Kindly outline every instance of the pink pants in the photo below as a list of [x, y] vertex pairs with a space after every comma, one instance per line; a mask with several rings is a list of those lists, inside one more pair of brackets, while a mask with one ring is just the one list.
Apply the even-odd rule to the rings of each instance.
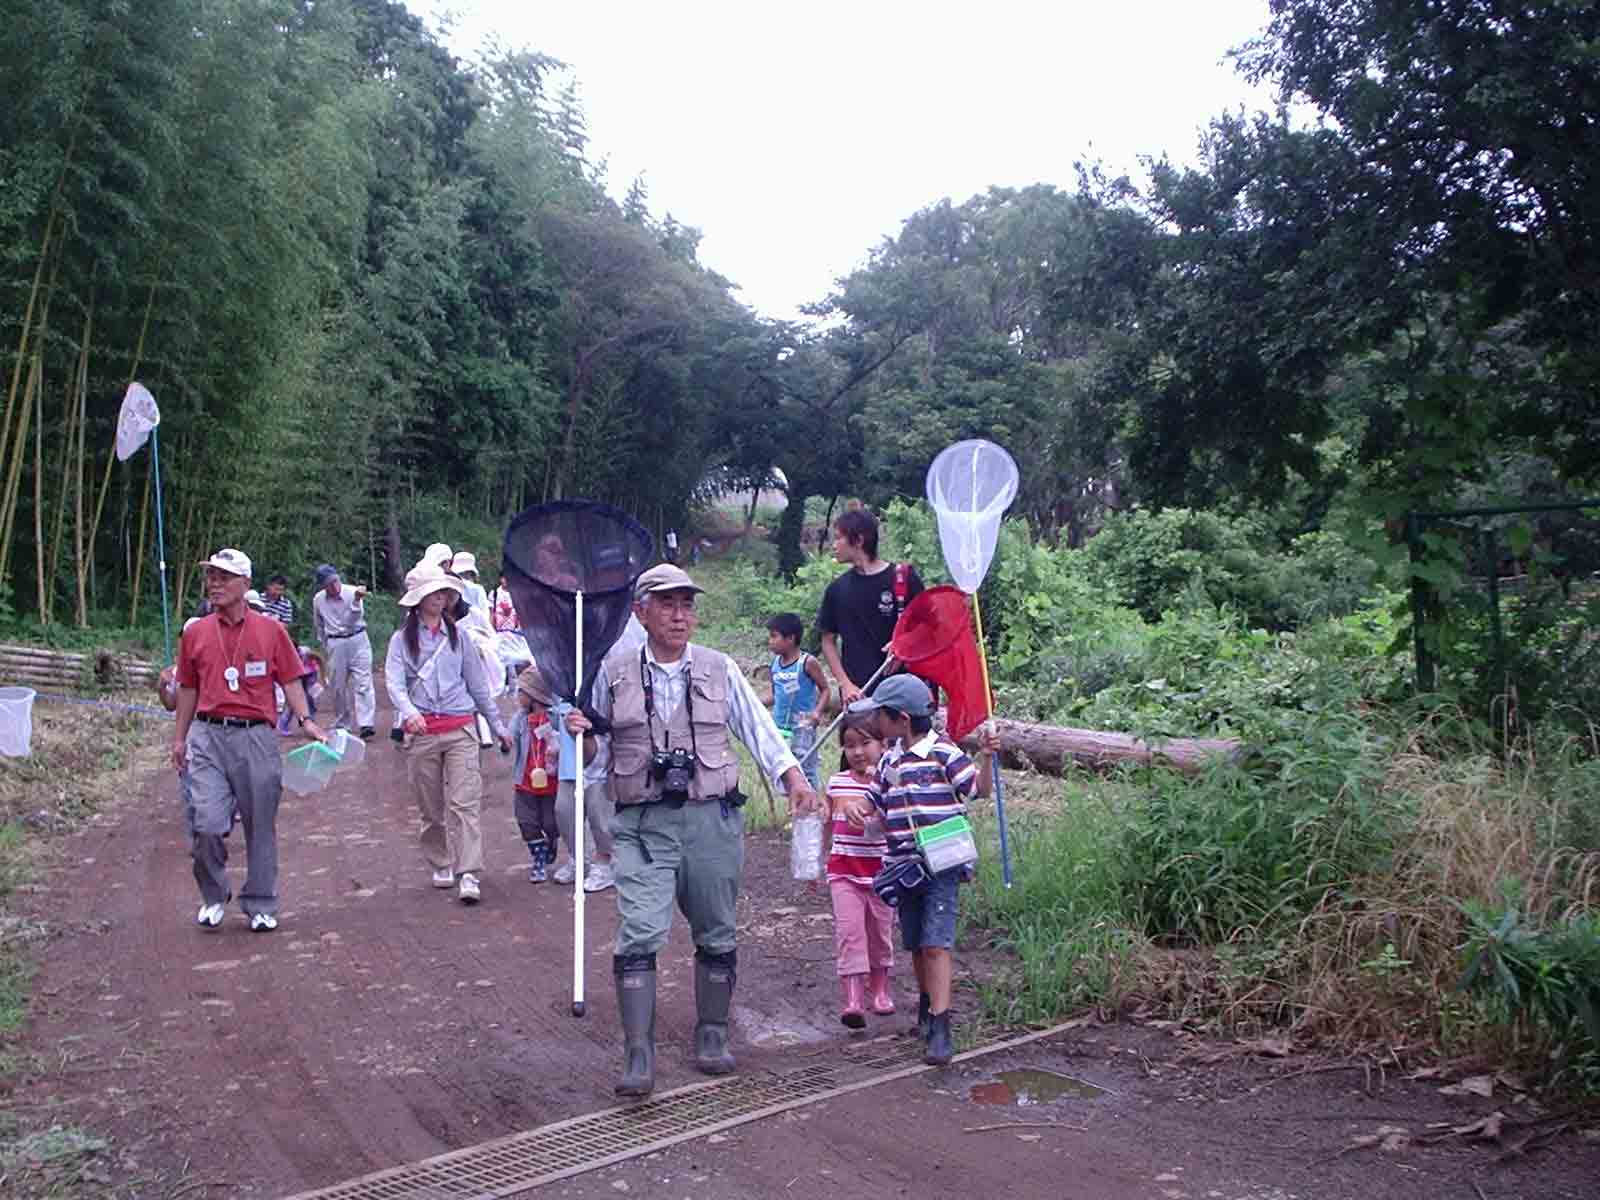
[[871, 969], [887, 969], [893, 966], [893, 912], [868, 885], [836, 880], [830, 883], [835, 922], [835, 933], [838, 974], [842, 976], [867, 973]]

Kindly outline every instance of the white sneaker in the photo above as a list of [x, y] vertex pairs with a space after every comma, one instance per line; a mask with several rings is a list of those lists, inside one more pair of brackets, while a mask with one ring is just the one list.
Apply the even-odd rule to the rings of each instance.
[[226, 910], [224, 904], [220, 903], [203, 905], [199, 910], [196, 918], [197, 924], [204, 928], [214, 929], [220, 927], [224, 920]]
[[448, 889], [456, 884], [453, 868], [436, 868], [432, 872], [432, 887], [440, 889]]
[[272, 914], [261, 912], [252, 915], [250, 922], [251, 932], [268, 932], [276, 930], [278, 923], [277, 918]]
[[615, 881], [612, 865], [608, 862], [595, 862], [589, 868], [584, 883], [584, 891], [590, 893], [598, 892], [609, 889], [615, 886]]
[[574, 863], [569, 859], [555, 868], [551, 877], [556, 884], [565, 885], [573, 884], [576, 874]]
[[459, 879], [458, 898], [463, 904], [476, 904], [480, 898], [480, 891], [477, 877], [470, 873], [463, 873]]

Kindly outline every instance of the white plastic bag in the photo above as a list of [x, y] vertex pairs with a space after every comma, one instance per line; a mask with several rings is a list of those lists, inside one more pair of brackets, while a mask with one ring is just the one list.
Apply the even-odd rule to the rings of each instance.
[[821, 877], [822, 819], [815, 815], [800, 815], [793, 818], [791, 848], [791, 873], [795, 880], [810, 881]]

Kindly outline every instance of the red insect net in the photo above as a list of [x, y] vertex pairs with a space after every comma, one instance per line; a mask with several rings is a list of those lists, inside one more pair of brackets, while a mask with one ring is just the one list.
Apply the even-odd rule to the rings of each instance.
[[972, 621], [971, 599], [956, 587], [945, 585], [927, 589], [912, 600], [898, 619], [890, 645], [891, 653], [915, 674], [944, 689], [948, 696], [947, 735], [958, 741], [990, 716], [982, 663]]

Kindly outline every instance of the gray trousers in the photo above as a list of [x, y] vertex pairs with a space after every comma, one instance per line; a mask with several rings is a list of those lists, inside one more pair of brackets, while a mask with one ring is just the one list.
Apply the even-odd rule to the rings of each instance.
[[[611, 857], [614, 847], [611, 826], [613, 810], [608, 783], [585, 782], [585, 862], [592, 862], [598, 856]], [[569, 850], [575, 845], [576, 821], [576, 805], [575, 782], [563, 781], [558, 784], [555, 807], [555, 814], [562, 838]]]
[[715, 802], [689, 803], [675, 809], [662, 804], [620, 806], [612, 823], [614, 866], [620, 921], [614, 952], [619, 956], [655, 954], [666, 943], [674, 902], [688, 921], [696, 947], [707, 955], [722, 955], [736, 948], [736, 907], [744, 855], [743, 812]]
[[278, 861], [275, 824], [281, 793], [281, 764], [277, 735], [272, 723], [246, 728], [228, 728], [196, 720], [186, 736], [189, 766], [182, 788], [195, 879], [206, 904], [227, 903], [230, 897], [226, 867], [228, 859], [226, 841], [237, 806], [246, 841], [247, 874], [239, 900], [246, 914], [276, 913]]
[[347, 637], [332, 639], [325, 642], [335, 714], [334, 727], [356, 731], [375, 725], [376, 700], [372, 676], [372, 651], [368, 633], [360, 632]]

